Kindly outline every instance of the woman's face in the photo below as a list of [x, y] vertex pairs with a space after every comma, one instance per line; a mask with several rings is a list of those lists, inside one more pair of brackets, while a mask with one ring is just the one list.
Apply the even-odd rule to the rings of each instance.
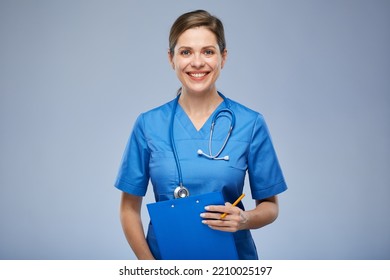
[[188, 29], [179, 37], [174, 50], [174, 56], [170, 52], [169, 56], [170, 62], [178, 77], [182, 84], [182, 91], [186, 93], [195, 94], [204, 94], [211, 93], [216, 91], [215, 83], [225, 62], [227, 54], [226, 50], [221, 54], [216, 38], [215, 34], [206, 28], [204, 27], [198, 27], [196, 28]]

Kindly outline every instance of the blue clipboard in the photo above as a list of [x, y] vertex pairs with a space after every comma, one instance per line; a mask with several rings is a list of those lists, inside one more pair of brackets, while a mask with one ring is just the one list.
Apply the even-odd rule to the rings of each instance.
[[221, 192], [214, 192], [189, 197], [147, 204], [147, 207], [155, 233], [160, 251], [163, 260], [237, 260], [238, 256], [236, 246], [234, 240], [233, 233], [214, 230], [203, 224], [200, 214], [206, 211], [204, 207], [208, 205], [222, 205], [225, 203]]

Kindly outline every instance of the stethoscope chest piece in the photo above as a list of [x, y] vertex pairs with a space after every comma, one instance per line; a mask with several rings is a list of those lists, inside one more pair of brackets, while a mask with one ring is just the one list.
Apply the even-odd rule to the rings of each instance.
[[190, 194], [188, 189], [182, 185], [181, 185], [177, 187], [176, 187], [174, 191], [174, 196], [176, 199], [179, 198], [184, 198], [189, 196], [189, 194]]

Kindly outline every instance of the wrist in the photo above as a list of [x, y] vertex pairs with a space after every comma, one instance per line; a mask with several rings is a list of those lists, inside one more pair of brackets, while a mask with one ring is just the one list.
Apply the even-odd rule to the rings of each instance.
[[249, 219], [250, 219], [249, 215], [250, 216], [248, 212], [241, 210], [240, 213], [240, 230], [248, 229]]

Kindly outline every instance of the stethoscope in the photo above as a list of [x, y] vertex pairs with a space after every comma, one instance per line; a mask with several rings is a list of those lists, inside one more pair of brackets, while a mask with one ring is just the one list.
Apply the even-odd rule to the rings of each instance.
[[[200, 149], [198, 149], [197, 154], [205, 157], [212, 160], [223, 160], [227, 161], [230, 159], [228, 155], [221, 157], [220, 156], [227, 144], [228, 140], [229, 140], [236, 121], [234, 112], [228, 107], [230, 107], [226, 97], [219, 93], [222, 98], [223, 98], [227, 108], [220, 109], [216, 112], [215, 112], [211, 122], [209, 141], [208, 145], [209, 149], [209, 153], [207, 154]], [[174, 198], [181, 198], [188, 197], [190, 194], [189, 190], [183, 185], [182, 171], [175, 143], [173, 130], [174, 126], [174, 121], [178, 103], [180, 97], [180, 93], [174, 101], [171, 116], [171, 120], [169, 129], [170, 135], [171, 145], [173, 152], [177, 168], [179, 179], [179, 185], [175, 188], [174, 193]], [[227, 115], [222, 113], [228, 113], [231, 117], [231, 121], [229, 129], [226, 137], [219, 151], [213, 156], [212, 149], [212, 138], [215, 124], [218, 118]]]

